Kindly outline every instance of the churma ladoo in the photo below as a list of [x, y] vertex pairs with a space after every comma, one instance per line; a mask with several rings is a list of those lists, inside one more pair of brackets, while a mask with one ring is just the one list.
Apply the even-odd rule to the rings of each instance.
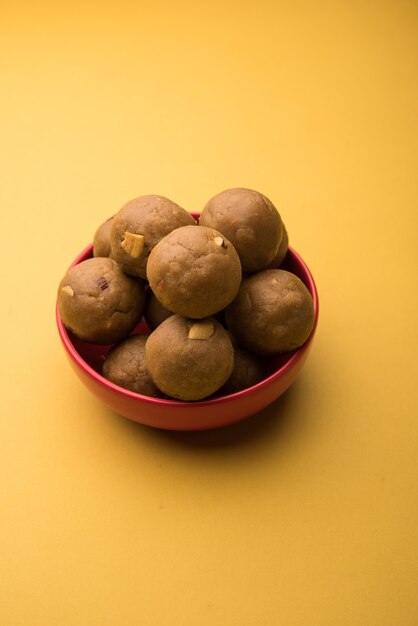
[[93, 242], [93, 257], [109, 257], [111, 253], [110, 236], [110, 232], [113, 219], [113, 216], [112, 216], [99, 226], [94, 235]]
[[312, 329], [314, 321], [314, 310], [312, 297], [305, 285], [295, 274], [281, 269], [272, 269], [256, 273], [244, 279], [236, 299], [226, 308], [226, 320], [227, 326], [237, 342], [249, 350], [259, 354], [271, 354], [290, 351], [300, 347], [307, 339]]
[[194, 320], [175, 314], [164, 321], [151, 333], [146, 343], [145, 348], [147, 366], [156, 385], [165, 394], [175, 399], [187, 401], [199, 400], [209, 396], [222, 387], [232, 373], [234, 360], [234, 352], [231, 340], [226, 330], [212, 317], [200, 320]]
[[128, 337], [117, 344], [110, 350], [103, 364], [103, 376], [118, 386], [125, 388], [136, 393], [154, 397], [160, 397], [161, 393], [155, 384], [146, 366], [145, 347], [148, 335], [135, 334]]
[[264, 358], [248, 351], [238, 345], [234, 345], [234, 366], [231, 375], [221, 390], [222, 395], [232, 394], [252, 386], [264, 379], [266, 375], [266, 368]]
[[144, 313], [144, 317], [147, 324], [150, 329], [153, 330], [166, 319], [172, 315], [173, 315], [173, 312], [164, 307], [159, 300], [158, 300], [150, 287], [146, 291], [146, 299]]
[[271, 262], [266, 269], [276, 269], [280, 268], [280, 267], [283, 262], [288, 250], [289, 244], [289, 240], [287, 231], [283, 223], [283, 232], [280, 244], [276, 254], [274, 258]]
[[[278, 211], [266, 196], [251, 189], [233, 188], [216, 195], [204, 206], [198, 225], [191, 214], [167, 198], [157, 195], [140, 196], [124, 204], [119, 212], [99, 226], [94, 236], [93, 256], [68, 270], [58, 288], [58, 310], [64, 326], [83, 341], [112, 346], [103, 364], [103, 376], [119, 386], [144, 395], [194, 401], [217, 395], [231, 394], [255, 385], [266, 377], [268, 370], [266, 356], [294, 350], [307, 340], [314, 324], [314, 312], [312, 296], [302, 281], [293, 273], [279, 269], [288, 251], [288, 234]], [[151, 335], [130, 335], [143, 316], [150, 330]], [[150, 281], [146, 289], [142, 279]]]
[[218, 231], [208, 227], [200, 226], [184, 226], [171, 232], [154, 247], [149, 256], [147, 268], [147, 278], [156, 297], [167, 309], [190, 318], [204, 318], [221, 311], [233, 300], [238, 292], [242, 278], [241, 265], [237, 252], [229, 240]]
[[143, 282], [139, 279], [135, 279], [126, 275], [112, 258], [94, 257], [84, 261], [69, 269], [61, 281], [58, 290], [58, 308], [61, 319], [65, 327], [71, 331], [83, 341], [101, 344], [112, 344], [127, 336], [137, 324], [142, 317], [145, 301], [145, 292]]
[[224, 191], [216, 195], [207, 202], [200, 216], [199, 223], [218, 230], [229, 239], [236, 249], [240, 258], [243, 272], [252, 272], [266, 269], [275, 257], [282, 238], [282, 222], [279, 212], [270, 200], [262, 194], [253, 190], [242, 188], [232, 188]]
[[127, 274], [145, 279], [148, 256], [155, 245], [166, 235], [175, 229], [187, 225], [194, 226], [196, 222], [190, 213], [172, 201], [162, 196], [156, 195], [144, 195], [127, 202], [114, 217], [111, 228], [110, 236], [111, 246], [111, 255], [122, 267]]

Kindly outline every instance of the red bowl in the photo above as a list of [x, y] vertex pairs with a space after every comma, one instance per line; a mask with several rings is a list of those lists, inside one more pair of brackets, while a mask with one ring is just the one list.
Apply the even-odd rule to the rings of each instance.
[[[281, 267], [296, 274], [305, 284], [313, 297], [315, 316], [313, 328], [306, 342], [297, 350], [277, 356], [274, 360], [271, 374], [256, 385], [236, 393], [192, 402], [187, 402], [154, 398], [138, 394], [117, 386], [101, 375], [102, 364], [110, 347], [86, 343], [79, 340], [66, 330], [56, 309], [56, 320], [60, 337], [71, 366], [88, 389], [111, 409], [131, 420], [156, 428], [172, 430], [198, 430], [211, 429], [231, 424], [242, 420], [260, 411], [284, 393], [295, 380], [301, 370], [311, 348], [318, 320], [318, 296], [314, 280], [306, 264], [297, 252], [291, 246]], [[91, 257], [93, 245], [89, 245], [74, 260], [71, 267]], [[133, 332], [149, 332], [144, 321]]]

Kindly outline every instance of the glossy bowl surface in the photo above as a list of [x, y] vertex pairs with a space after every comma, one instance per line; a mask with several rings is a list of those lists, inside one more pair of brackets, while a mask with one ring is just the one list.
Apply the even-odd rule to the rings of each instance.
[[[271, 374], [256, 385], [236, 393], [194, 402], [160, 399], [141, 395], [122, 388], [105, 379], [101, 374], [102, 363], [111, 346], [101, 346], [80, 341], [65, 329], [56, 307], [56, 319], [59, 335], [70, 364], [79, 378], [92, 393], [111, 409], [127, 418], [152, 427], [171, 430], [201, 430], [222, 427], [242, 420], [260, 411], [284, 393], [296, 379], [304, 364], [311, 348], [318, 321], [318, 295], [314, 280], [308, 267], [298, 253], [291, 246], [281, 267], [296, 274], [305, 283], [313, 298], [315, 315], [314, 326], [305, 344], [295, 351], [275, 356]], [[93, 245], [89, 245], [74, 260], [71, 267], [91, 257]], [[149, 332], [143, 320], [133, 332]]]

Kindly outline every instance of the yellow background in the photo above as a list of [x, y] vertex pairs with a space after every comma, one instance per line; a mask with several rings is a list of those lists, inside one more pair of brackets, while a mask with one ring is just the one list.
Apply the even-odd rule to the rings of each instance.
[[[418, 623], [417, 484], [418, 459], [417, 340], [418, 5], [412, 0], [389, 1], [175, 2], [11, 2], [1, 2], [0, 36], [1, 218], [0, 622], [4, 626], [308, 626], [414, 626]], [[87, 392], [68, 366], [54, 326], [55, 287], [72, 260], [91, 240], [96, 227], [134, 195], [163, 193], [189, 210], [199, 210], [212, 195], [230, 186], [249, 186], [266, 194], [279, 208], [294, 247], [302, 254], [316, 278], [322, 311], [312, 352], [300, 378], [283, 399], [241, 425], [207, 433], [165, 433], [139, 426], [112, 413]]]

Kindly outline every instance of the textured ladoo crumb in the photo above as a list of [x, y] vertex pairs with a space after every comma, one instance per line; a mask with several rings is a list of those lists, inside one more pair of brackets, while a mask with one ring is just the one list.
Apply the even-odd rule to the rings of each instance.
[[288, 250], [289, 244], [288, 233], [283, 223], [283, 232], [280, 244], [278, 250], [274, 259], [269, 265], [267, 269], [278, 269], [283, 262]]
[[252, 386], [264, 379], [266, 375], [266, 369], [263, 358], [234, 344], [234, 367], [230, 377], [220, 391], [222, 395], [232, 394]]
[[166, 319], [172, 315], [173, 315], [173, 312], [165, 308], [156, 297], [152, 291], [150, 287], [146, 291], [146, 298], [144, 314], [145, 319], [150, 329], [153, 330]]
[[136, 334], [128, 337], [120, 342], [110, 350], [103, 364], [103, 376], [115, 384], [119, 386], [140, 394], [155, 397], [161, 397], [161, 393], [154, 383], [146, 365], [145, 346], [148, 336]]
[[265, 269], [274, 258], [276, 254], [282, 238], [282, 221], [279, 213], [270, 200], [262, 194], [253, 190], [242, 188], [233, 188], [221, 192], [208, 201], [200, 215], [199, 224], [214, 228], [227, 237], [235, 247], [240, 258], [243, 272], [252, 272]]
[[84, 261], [69, 269], [61, 281], [58, 290], [58, 307], [60, 316], [64, 326], [84, 341], [101, 344], [112, 344], [127, 336], [133, 329], [142, 317], [145, 301], [145, 294], [143, 282], [139, 279], [135, 279], [126, 275], [115, 261], [109, 258], [95, 257]]
[[113, 216], [112, 216], [99, 226], [95, 233], [93, 241], [93, 257], [109, 257], [111, 252], [110, 241], [110, 232]]
[[301, 280], [295, 274], [279, 269], [273, 269], [256, 273], [243, 280], [240, 290], [236, 298], [226, 309], [226, 322], [228, 328], [239, 344], [251, 351], [260, 354], [271, 354], [290, 351], [300, 347], [307, 339], [312, 329], [314, 321], [314, 311], [312, 298], [308, 290]]
[[[163, 321], [150, 335], [145, 346], [147, 365], [153, 379], [158, 388], [166, 395], [179, 400], [190, 401], [202, 399], [214, 393], [227, 381], [233, 369], [234, 353], [230, 337], [223, 327], [213, 317], [198, 322], [176, 314]], [[197, 335], [192, 329], [197, 325], [206, 326], [205, 338], [192, 338]], [[213, 332], [207, 332], [211, 325]]]
[[111, 255], [122, 267], [127, 274], [146, 279], [146, 268], [149, 254], [155, 245], [166, 235], [175, 229], [185, 225], [196, 225], [194, 218], [184, 209], [167, 198], [157, 195], [144, 195], [136, 198], [128, 202], [118, 211], [113, 220], [110, 233], [111, 249]]
[[147, 276], [154, 294], [164, 307], [176, 313], [192, 318], [203, 318], [214, 314], [226, 307], [235, 297], [240, 286], [242, 274], [240, 260], [234, 247], [227, 238], [214, 229], [202, 226], [185, 226], [175, 230], [162, 239], [153, 249], [148, 259]]

